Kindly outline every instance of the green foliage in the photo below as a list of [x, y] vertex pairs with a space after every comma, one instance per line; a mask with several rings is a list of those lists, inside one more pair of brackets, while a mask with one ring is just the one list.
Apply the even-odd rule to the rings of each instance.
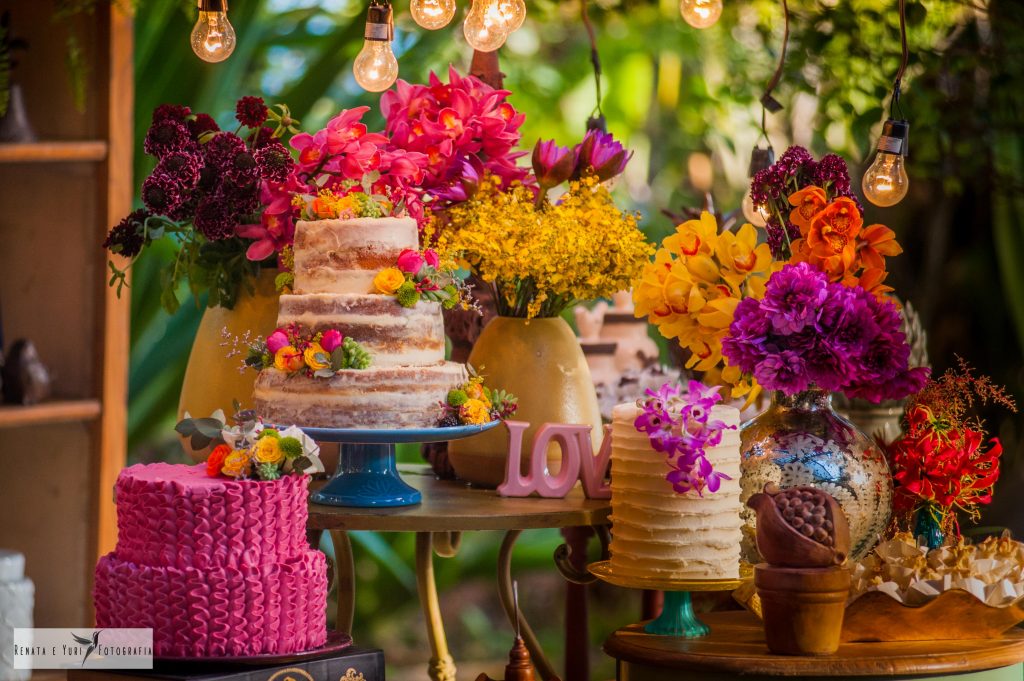
[[279, 479], [281, 476], [281, 471], [278, 464], [268, 463], [261, 463], [257, 465], [256, 471], [259, 478], [263, 480], [268, 481]]
[[352, 337], [346, 336], [343, 341], [342, 345], [338, 349], [342, 351], [344, 358], [343, 368], [361, 370], [368, 368], [372, 361], [371, 355]]
[[294, 459], [302, 456], [303, 452], [302, 444], [296, 437], [285, 437], [280, 439], [279, 445], [282, 452], [287, 459]]
[[397, 302], [404, 307], [410, 308], [415, 306], [421, 300], [421, 293], [417, 290], [415, 282], [407, 280], [400, 286], [396, 292]]

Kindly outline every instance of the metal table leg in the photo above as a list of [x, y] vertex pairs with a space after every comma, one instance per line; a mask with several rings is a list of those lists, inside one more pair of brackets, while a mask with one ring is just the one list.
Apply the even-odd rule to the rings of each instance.
[[[416, 567], [418, 592], [424, 614], [432, 656], [429, 663], [428, 673], [432, 681], [456, 681], [456, 668], [452, 657], [449, 652], [440, 610], [434, 571], [432, 537], [431, 532], [418, 532], [416, 538]], [[453, 556], [459, 541], [449, 536], [444, 541], [443, 553]]]
[[[522, 531], [518, 530], [510, 530], [505, 534], [499, 554], [498, 565], [498, 589], [501, 602], [511, 625], [515, 628], [517, 615], [514, 604], [511, 571], [511, 559], [515, 543]], [[521, 635], [529, 651], [534, 665], [544, 681], [551, 681], [558, 678], [554, 668], [544, 654], [536, 636], [520, 611], [519, 620]]]
[[351, 632], [354, 619], [355, 597], [355, 584], [354, 561], [351, 542], [347, 532], [342, 530], [332, 530], [330, 533], [334, 550], [337, 593], [336, 630], [347, 633]]

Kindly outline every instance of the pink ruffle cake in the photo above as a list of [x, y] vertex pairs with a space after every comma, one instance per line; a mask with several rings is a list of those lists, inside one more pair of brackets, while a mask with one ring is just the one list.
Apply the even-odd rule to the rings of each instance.
[[275, 481], [236, 480], [207, 476], [204, 465], [190, 466], [159, 463], [128, 467], [120, 473], [115, 489], [118, 520], [118, 541], [115, 551], [101, 558], [95, 571], [94, 600], [98, 627], [151, 627], [154, 631], [154, 654], [159, 657], [213, 657], [295, 653], [321, 646], [326, 642], [326, 556], [308, 546], [306, 536], [308, 478], [289, 474]]

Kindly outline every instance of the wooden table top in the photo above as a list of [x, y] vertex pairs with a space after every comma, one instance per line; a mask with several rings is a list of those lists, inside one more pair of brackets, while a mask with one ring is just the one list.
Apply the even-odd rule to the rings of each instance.
[[[339, 507], [310, 503], [307, 528], [321, 530], [366, 530], [415, 532], [438, 531], [515, 530], [601, 525], [609, 523], [610, 504], [608, 500], [586, 499], [578, 485], [564, 499], [526, 498], [507, 498], [499, 496], [496, 491], [474, 488], [463, 482], [437, 479], [426, 465], [400, 465], [399, 470], [404, 481], [422, 492], [423, 500], [420, 505], [392, 508], [365, 508]], [[314, 490], [326, 483], [314, 483], [310, 488]]]
[[940, 641], [843, 644], [835, 656], [805, 657], [771, 655], [766, 647], [760, 620], [746, 611], [701, 614], [701, 618], [712, 630], [707, 637], [692, 639], [650, 635], [643, 632], [639, 623], [615, 631], [604, 644], [604, 652], [620, 660], [662, 669], [728, 673], [742, 675], [824, 677], [839, 676], [860, 676], [867, 677], [935, 675], [970, 672], [1010, 666], [1024, 661], [1024, 631], [1014, 628], [997, 639], [962, 641]]

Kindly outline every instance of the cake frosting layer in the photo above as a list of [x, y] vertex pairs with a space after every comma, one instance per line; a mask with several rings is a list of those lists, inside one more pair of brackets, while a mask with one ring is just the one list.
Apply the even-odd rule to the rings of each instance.
[[[611, 472], [612, 536], [610, 546], [612, 569], [620, 575], [676, 580], [738, 577], [741, 533], [740, 504], [740, 459], [738, 430], [723, 430], [721, 445], [707, 449], [707, 457], [716, 470], [729, 476], [716, 492], [678, 494], [666, 478], [669, 468], [665, 455], [654, 450], [646, 434], [637, 431], [633, 424], [640, 411], [636, 404], [621, 404], [613, 409]], [[715, 406], [710, 417], [738, 427], [739, 411], [732, 407]]]
[[417, 249], [419, 243], [417, 223], [413, 218], [379, 218], [331, 219], [311, 221], [297, 221], [294, 242], [294, 293], [370, 293], [374, 291], [373, 279], [380, 270], [394, 265], [403, 249]]
[[118, 532], [116, 555], [122, 560], [142, 565], [180, 568], [247, 567], [264, 565], [290, 559], [306, 549], [307, 491], [308, 477], [289, 475], [272, 482], [207, 476], [205, 465], [188, 466], [157, 463], [135, 465], [121, 470], [115, 486]]
[[421, 428], [434, 426], [441, 414], [441, 402], [449, 391], [469, 379], [464, 365], [452, 362], [443, 362], [429, 366], [370, 367], [364, 370], [344, 370], [330, 378], [311, 378], [301, 374], [289, 374], [271, 368], [261, 371], [254, 388], [255, 411], [267, 422], [279, 424], [299, 424], [316, 427], [381, 429], [398, 428]]
[[376, 294], [302, 294], [304, 295], [281, 295], [278, 322], [279, 328], [294, 323], [315, 332], [335, 328], [359, 341], [371, 355], [374, 367], [432, 365], [444, 361], [445, 347], [444, 325], [440, 303], [423, 301], [410, 308], [402, 307], [394, 297]]
[[141, 565], [125, 560], [112, 553], [101, 558], [96, 568], [94, 592], [97, 627], [153, 628], [154, 654], [159, 657], [215, 657], [297, 653], [321, 646], [326, 642], [326, 557], [318, 551], [306, 549], [288, 561], [245, 567], [177, 567]]

